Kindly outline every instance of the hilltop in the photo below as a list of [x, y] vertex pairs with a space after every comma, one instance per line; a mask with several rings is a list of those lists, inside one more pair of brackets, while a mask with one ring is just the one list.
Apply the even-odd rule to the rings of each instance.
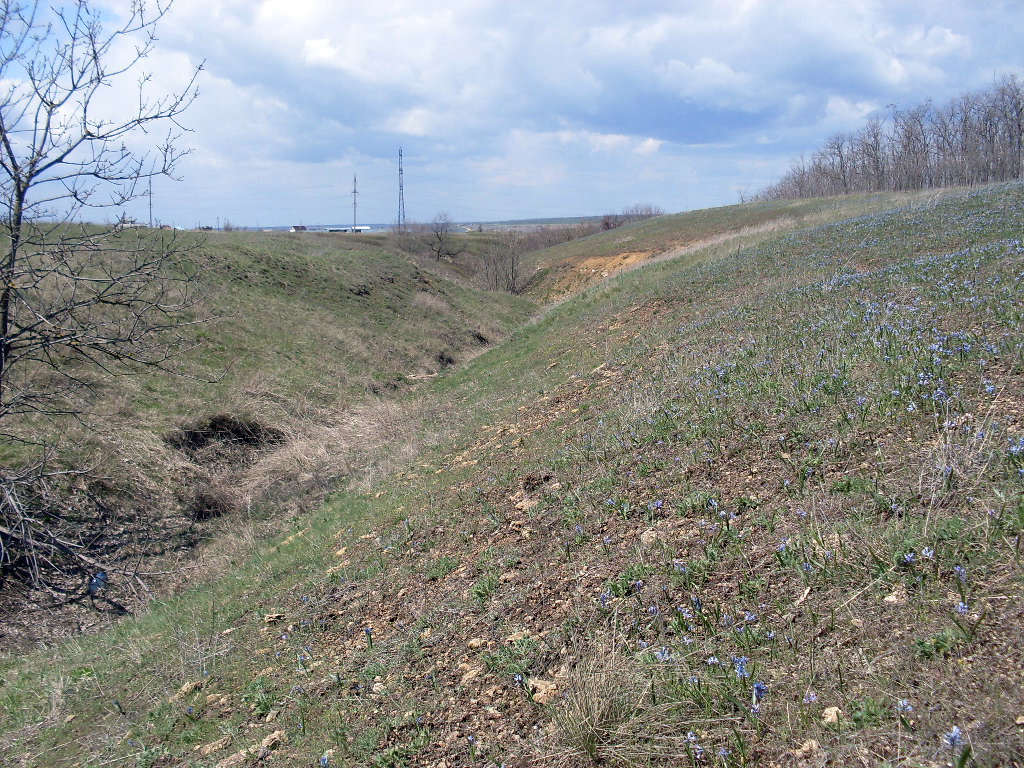
[[1024, 760], [1021, 545], [1024, 529], [1023, 186], [1016, 184], [982, 189], [760, 204], [658, 218], [535, 253], [528, 295], [562, 299], [540, 317], [462, 365], [449, 365], [407, 396], [409, 434], [437, 436], [357, 484], [334, 486], [324, 506], [294, 514], [222, 575], [108, 631], [5, 662], [0, 693], [5, 751], [19, 765], [511, 765], [1014, 765]]

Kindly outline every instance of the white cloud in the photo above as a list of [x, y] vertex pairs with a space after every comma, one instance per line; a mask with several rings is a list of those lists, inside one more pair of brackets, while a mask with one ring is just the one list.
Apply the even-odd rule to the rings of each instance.
[[[603, 211], [640, 199], [655, 199], [667, 209], [734, 201], [709, 199], [708, 194], [728, 195], [754, 171], [785, 166], [791, 153], [811, 150], [831, 132], [854, 129], [873, 110], [892, 102], [909, 106], [929, 96], [938, 101], [991, 82], [992, 73], [1020, 67], [1016, 31], [1024, 25], [1024, 11], [1017, 6], [916, 0], [894, 3], [805, 0], [712, 0], [699, 4], [664, 0], [510, 4], [496, 0], [377, 0], [372, 4], [329, 0], [177, 0], [159, 32], [158, 87], [170, 88], [176, 76], [206, 59], [201, 100], [188, 115], [196, 174], [224, 174], [233, 162], [251, 168], [245, 184], [272, 187], [331, 167], [391, 169], [399, 142], [405, 144], [412, 204], [435, 210], [494, 206], [529, 215], [544, 215], [531, 206], [590, 204]], [[622, 199], [624, 182], [615, 173], [653, 185], [651, 193]], [[683, 165], [699, 176], [699, 193], [672, 180]], [[391, 179], [382, 179], [382, 212], [390, 206]], [[101, 0], [112, 14], [123, 11], [124, 0]]]
[[664, 142], [652, 138], [648, 138], [639, 142], [635, 147], [633, 151], [637, 154], [654, 154], [659, 151]]

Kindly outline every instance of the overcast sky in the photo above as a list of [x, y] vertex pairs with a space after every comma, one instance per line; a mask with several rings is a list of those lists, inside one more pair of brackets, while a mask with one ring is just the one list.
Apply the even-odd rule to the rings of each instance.
[[[198, 101], [185, 117], [192, 154], [179, 167], [182, 182], [154, 185], [154, 217], [166, 223], [251, 226], [351, 223], [353, 174], [358, 175], [359, 223], [389, 224], [397, 219], [399, 146], [403, 151], [407, 219], [427, 221], [443, 210], [459, 222], [600, 214], [645, 201], [672, 212], [727, 204], [777, 178], [799, 152], [812, 150], [835, 131], [857, 129], [871, 113], [892, 104], [912, 106], [929, 97], [938, 102], [991, 85], [996, 74], [1024, 71], [1020, 35], [1024, 25], [1024, 2], [708, 0], [463, 0], [178, 0], [159, 30], [158, 49], [147, 65], [168, 89], [192, 67], [205, 60]], [[129, 0], [100, 0], [115, 15]]]

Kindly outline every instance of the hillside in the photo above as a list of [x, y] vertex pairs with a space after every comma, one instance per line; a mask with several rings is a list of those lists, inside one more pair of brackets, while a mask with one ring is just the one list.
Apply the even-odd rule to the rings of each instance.
[[[200, 268], [197, 316], [209, 319], [189, 329], [170, 370], [125, 377], [101, 376], [72, 396], [80, 419], [5, 421], [5, 427], [29, 439], [52, 441], [53, 465], [93, 467], [88, 477], [54, 482], [45, 492], [66, 517], [57, 530], [93, 559], [140, 577], [115, 579], [103, 612], [78, 599], [90, 574], [75, 566], [62, 575], [60, 557], [43, 576], [51, 589], [28, 591], [19, 586], [16, 573], [0, 592], [0, 647], [47, 639], [103, 623], [141, 605], [147, 588], [165, 595], [196, 568], [195, 551], [204, 542], [251, 529], [255, 536], [266, 521], [321, 503], [325, 492], [431, 436], [411, 434], [403, 400], [409, 391], [456, 362], [468, 360], [528, 320], [535, 307], [524, 300], [465, 287], [397, 248], [387, 237], [280, 233], [210, 232], [190, 256]], [[18, 466], [23, 447], [4, 441], [5, 466]]]
[[[694, 247], [583, 289], [501, 344], [429, 381], [417, 394], [416, 430], [447, 435], [396, 469], [332, 494], [323, 508], [298, 516], [218, 580], [162, 602], [139, 620], [4, 664], [0, 700], [5, 754], [17, 765], [445, 765], [1019, 765], [1024, 759], [1021, 536], [1024, 532], [1024, 301], [1024, 186], [1012, 185], [923, 197], [804, 201], [805, 211], [754, 206], [659, 220], [568, 244], [569, 254], [546, 274], [590, 274], [584, 260], [622, 247], [659, 254]], [[558, 279], [537, 295], [560, 293]]]
[[795, 200], [776, 200], [693, 211], [656, 217], [531, 254], [524, 265], [527, 295], [549, 300], [563, 298], [624, 271], [665, 259], [696, 258], [707, 260], [761, 241], [771, 234], [885, 210], [923, 199], [936, 200], [948, 192], [941, 190], [932, 190], [926, 193], [898, 194], [892, 193]]

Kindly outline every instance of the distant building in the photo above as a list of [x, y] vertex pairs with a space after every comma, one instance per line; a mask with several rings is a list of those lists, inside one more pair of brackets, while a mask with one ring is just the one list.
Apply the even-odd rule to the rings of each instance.
[[289, 232], [303, 232], [307, 231], [307, 227], [304, 225], [293, 225], [289, 230]]
[[352, 233], [350, 232], [359, 233], [364, 233], [372, 231], [371, 226], [362, 225], [352, 227], [331, 227], [325, 230], [329, 232]]

